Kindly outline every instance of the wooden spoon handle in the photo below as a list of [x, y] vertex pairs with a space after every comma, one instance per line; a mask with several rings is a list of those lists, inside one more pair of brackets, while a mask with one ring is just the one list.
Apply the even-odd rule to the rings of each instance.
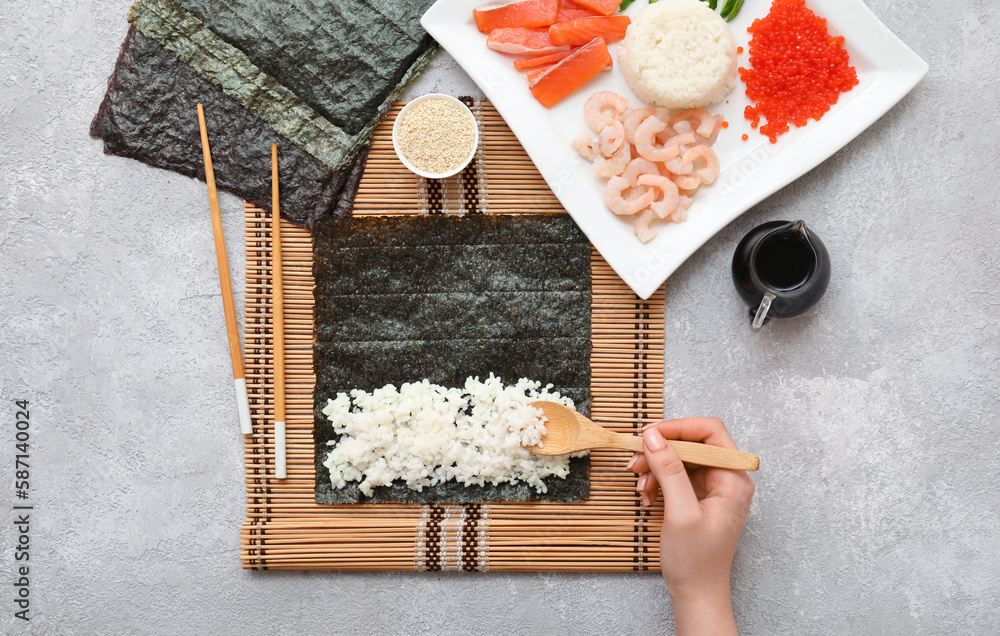
[[[667, 440], [683, 462], [704, 466], [749, 471], [756, 471], [759, 466], [759, 456], [749, 453], [701, 443], [675, 440]], [[642, 436], [622, 434], [616, 434], [613, 439], [615, 447], [636, 452], [643, 452]]]

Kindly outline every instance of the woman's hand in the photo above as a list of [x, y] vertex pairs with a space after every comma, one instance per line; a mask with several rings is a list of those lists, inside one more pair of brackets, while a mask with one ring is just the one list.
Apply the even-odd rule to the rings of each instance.
[[639, 474], [637, 489], [645, 506], [653, 505], [662, 489], [664, 500], [664, 516], [661, 533], [660, 556], [662, 572], [673, 603], [678, 634], [737, 634], [730, 599], [730, 572], [738, 541], [745, 523], [754, 490], [754, 483], [746, 472], [683, 464], [666, 440], [671, 439], [705, 443], [733, 449], [738, 449], [720, 419], [695, 417], [660, 422], [646, 426], [643, 433], [644, 453], [635, 454], [627, 467]]

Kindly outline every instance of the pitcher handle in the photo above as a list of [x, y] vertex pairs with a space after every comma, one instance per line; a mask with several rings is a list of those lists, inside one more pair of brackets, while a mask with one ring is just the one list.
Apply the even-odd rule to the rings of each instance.
[[772, 302], [776, 297], [774, 294], [766, 293], [763, 298], [758, 308], [752, 323], [752, 330], [759, 330], [763, 325]]

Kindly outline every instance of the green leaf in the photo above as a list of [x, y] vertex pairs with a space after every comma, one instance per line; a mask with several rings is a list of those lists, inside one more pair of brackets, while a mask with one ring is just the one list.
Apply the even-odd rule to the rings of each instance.
[[727, 21], [731, 20], [738, 12], [743, 4], [743, 0], [727, 0], [721, 11], [720, 16]]
[[617, 11], [623, 11], [635, 0], [623, 0], [619, 6]]

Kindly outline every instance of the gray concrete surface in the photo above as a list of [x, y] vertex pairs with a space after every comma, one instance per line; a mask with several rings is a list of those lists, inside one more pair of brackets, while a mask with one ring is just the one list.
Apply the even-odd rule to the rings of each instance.
[[[106, 155], [87, 132], [126, 29], [127, 0], [4, 0], [0, 27], [0, 516], [0, 632], [16, 634], [409, 634], [413, 633], [550, 634], [664, 633], [673, 628], [669, 602], [658, 575], [434, 575], [244, 572], [238, 566], [238, 529], [244, 515], [240, 441], [203, 183]], [[833, 158], [735, 221], [687, 262], [668, 283], [666, 326], [668, 414], [718, 414], [729, 423], [738, 442], [764, 457], [757, 493], [734, 569], [735, 609], [744, 634], [1000, 634], [1000, 511], [997, 428], [1000, 424], [1000, 234], [996, 222], [998, 154], [997, 12], [986, 0], [955, 3], [870, 1], [871, 9], [932, 67], [912, 94]], [[752, 334], [729, 280], [728, 263], [737, 238], [759, 221], [803, 217], [825, 239], [836, 268], [829, 293], [811, 314]], [[14, 619], [13, 442], [16, 398], [31, 400], [31, 626]], [[445, 55], [412, 91], [470, 92], [475, 87]], [[222, 203], [235, 287], [242, 288], [241, 202], [224, 195]]]

